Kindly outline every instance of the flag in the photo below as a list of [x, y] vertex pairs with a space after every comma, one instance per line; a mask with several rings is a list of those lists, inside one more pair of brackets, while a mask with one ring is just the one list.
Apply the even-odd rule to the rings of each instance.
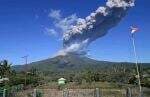
[[139, 31], [139, 28], [131, 26], [130, 28], [131, 30], [131, 34], [135, 34], [134, 33]]

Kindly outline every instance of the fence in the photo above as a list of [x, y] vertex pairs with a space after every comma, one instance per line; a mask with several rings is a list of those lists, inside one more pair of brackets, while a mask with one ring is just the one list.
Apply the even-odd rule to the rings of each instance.
[[4, 88], [0, 88], [0, 97], [15, 97], [14, 94], [21, 91], [22, 89], [23, 91], [23, 84], [18, 85], [14, 86], [13, 86], [6, 89]]
[[6, 97], [6, 89], [2, 89], [4, 90], [0, 90], [0, 97]]
[[[1, 90], [0, 93], [0, 97], [138, 97], [139, 92], [138, 91], [137, 89], [129, 89], [131, 88], [125, 89], [101, 89], [97, 88], [95, 89], [66, 89], [62, 90], [54, 89], [33, 89], [29, 90], [17, 91], [16, 92], [14, 91], [10, 93], [8, 93], [6, 89]], [[144, 89], [143, 92], [143, 97], [150, 97], [150, 94], [144, 94], [147, 93], [145, 92], [150, 93], [150, 90], [148, 89]]]
[[[15, 93], [15, 96], [10, 96], [13, 97], [138, 97], [139, 92], [138, 91], [137, 89], [129, 89], [131, 88], [125, 89], [101, 89], [98, 88], [94, 89], [66, 89], [62, 90], [52, 89], [35, 89], [23, 91]], [[150, 97], [150, 95], [143, 94], [143, 97]], [[146, 91], [149, 93], [150, 93], [150, 91]]]

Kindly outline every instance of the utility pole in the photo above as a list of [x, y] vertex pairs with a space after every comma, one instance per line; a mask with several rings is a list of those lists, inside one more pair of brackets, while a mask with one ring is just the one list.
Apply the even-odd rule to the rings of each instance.
[[134, 53], [133, 51], [135, 59], [135, 61], [136, 69], [138, 82], [139, 88], [139, 97], [142, 97], [142, 88], [141, 84], [140, 73], [138, 63], [138, 59], [136, 49], [135, 43], [135, 39], [134, 35], [139, 29], [139, 28], [131, 26], [130, 28], [131, 30], [131, 35], [132, 33], [131, 37], [133, 48]]
[[30, 56], [27, 55], [20, 58], [23, 58], [25, 61], [25, 79], [24, 83], [25, 87], [27, 83], [27, 76], [28, 66], [27, 68], [28, 62], [28, 57]]
[[134, 51], [135, 61], [136, 69], [138, 82], [139, 88], [139, 97], [142, 97], [142, 89], [140, 75], [138, 63], [138, 60], [136, 50], [135, 42], [135, 38], [133, 36], [132, 38], [132, 43]]

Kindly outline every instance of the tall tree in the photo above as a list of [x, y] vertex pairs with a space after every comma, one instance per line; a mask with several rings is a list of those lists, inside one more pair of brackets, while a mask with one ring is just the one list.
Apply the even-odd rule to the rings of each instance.
[[9, 64], [7, 60], [4, 60], [0, 62], [0, 75], [1, 77], [5, 77], [10, 75], [12, 70], [11, 69], [11, 64]]

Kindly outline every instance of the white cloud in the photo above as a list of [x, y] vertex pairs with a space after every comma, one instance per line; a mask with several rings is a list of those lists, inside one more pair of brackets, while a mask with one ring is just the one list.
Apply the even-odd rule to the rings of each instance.
[[59, 10], [51, 10], [51, 11], [48, 16], [48, 17], [52, 19], [53, 21], [54, 28], [48, 28], [44, 29], [46, 30], [46, 32], [52, 33], [50, 34], [57, 35], [62, 34], [69, 30], [69, 28], [70, 30], [72, 26], [77, 22], [78, 18], [76, 15], [77, 14], [73, 14], [67, 17], [63, 18], [61, 14], [60, 15], [61, 11]]
[[56, 30], [45, 27], [44, 31], [46, 35], [47, 34], [49, 35], [52, 36], [50, 35], [57, 36], [57, 31]]
[[65, 32], [70, 29], [71, 26], [77, 21], [78, 17], [77, 18], [76, 14], [72, 14], [74, 15], [71, 15], [65, 18], [62, 18], [62, 19], [55, 22], [55, 26], [60, 29], [63, 31], [61, 32]]
[[108, 0], [106, 4], [107, 6], [111, 8], [114, 7], [124, 7], [122, 8], [130, 7], [134, 6], [134, 1], [136, 0], [129, 0], [127, 3], [127, 0], [126, 1], [124, 0]]
[[58, 20], [62, 19], [61, 18], [60, 10], [51, 10], [51, 11], [48, 15], [48, 17]]

